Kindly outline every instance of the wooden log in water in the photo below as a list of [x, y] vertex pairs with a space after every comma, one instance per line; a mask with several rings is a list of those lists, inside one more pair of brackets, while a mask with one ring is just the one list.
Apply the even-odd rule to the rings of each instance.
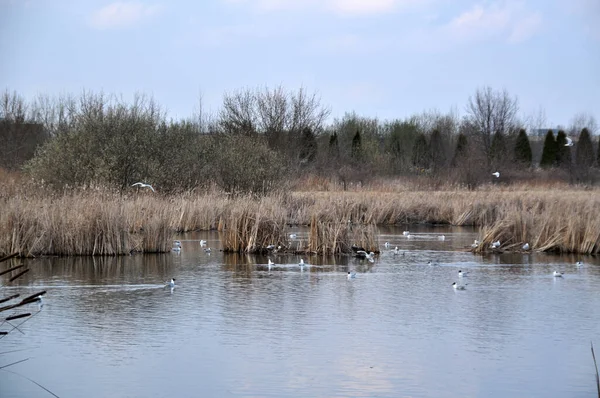
[[32, 313], [25, 313], [21, 314], [10, 316], [4, 319], [7, 321], [15, 320], [17, 319], [24, 318], [32, 315], [30, 314]]
[[20, 304], [25, 304], [29, 303], [34, 302], [36, 301], [38, 296], [42, 296], [47, 293], [46, 292], [45, 290], [31, 295], [21, 300]]
[[18, 294], [14, 294], [14, 295], [6, 297], [7, 298], [0, 299], [0, 303], [4, 303], [4, 302], [14, 299], [14, 298], [18, 298], [20, 295]]
[[21, 272], [9, 279], [9, 282], [11, 282], [17, 279], [28, 272], [29, 272], [29, 269], [25, 269], [25, 270]]
[[4, 257], [0, 258], [0, 262], [3, 262], [19, 255], [19, 253], [17, 252], [12, 254], [11, 254]]
[[26, 265], [22, 264], [17, 266], [16, 266], [0, 272], [0, 276], [13, 271], [17, 269], [21, 268], [25, 266]]

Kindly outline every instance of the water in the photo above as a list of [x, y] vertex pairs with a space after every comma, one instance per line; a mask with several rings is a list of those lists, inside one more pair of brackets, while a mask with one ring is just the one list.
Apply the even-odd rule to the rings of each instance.
[[[23, 295], [46, 289], [45, 303], [40, 312], [36, 303], [24, 309], [36, 314], [17, 330], [0, 340], [0, 366], [26, 358], [30, 360], [5, 368], [19, 375], [0, 370], [0, 397], [47, 397], [52, 396], [22, 376], [36, 381], [61, 397], [452, 397], [594, 397], [597, 392], [589, 341], [594, 341], [600, 353], [600, 260], [584, 256], [585, 266], [579, 269], [574, 264], [580, 257], [533, 254], [475, 256], [463, 250], [477, 235], [470, 229], [413, 227], [416, 237], [408, 241], [398, 229], [381, 229], [380, 244], [388, 241], [406, 252], [397, 256], [385, 250], [373, 264], [351, 258], [304, 257], [305, 261], [316, 266], [299, 270], [297, 256], [271, 256], [278, 266], [268, 273], [267, 257], [220, 254], [217, 232], [182, 235], [182, 253], [114, 258], [45, 258], [26, 261], [33, 270], [14, 285], [3, 275], [0, 297], [19, 292]], [[453, 290], [459, 268], [469, 272], [465, 291]], [[205, 239], [213, 250], [210, 256], [201, 249], [198, 240]], [[172, 291], [161, 284], [174, 276], [178, 284]], [[563, 279], [550, 276], [555, 269], [565, 272]], [[347, 270], [357, 271], [357, 278], [347, 281]]]

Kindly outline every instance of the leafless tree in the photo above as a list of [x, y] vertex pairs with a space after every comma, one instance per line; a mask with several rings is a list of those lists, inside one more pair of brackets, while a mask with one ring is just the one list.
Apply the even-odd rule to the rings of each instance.
[[568, 130], [569, 135], [573, 136], [577, 136], [584, 128], [587, 128], [590, 134], [593, 135], [599, 132], [599, 127], [597, 122], [594, 116], [588, 113], [582, 112], [577, 114], [571, 119]]
[[223, 106], [220, 113], [220, 124], [223, 130], [227, 133], [241, 134], [248, 135], [253, 135], [256, 131], [258, 123], [258, 117], [256, 109], [257, 99], [254, 91], [249, 89], [237, 91], [233, 93], [225, 93], [223, 101]]
[[516, 97], [511, 97], [506, 90], [500, 91], [496, 91], [489, 87], [478, 88], [474, 96], [470, 97], [466, 108], [467, 114], [467, 120], [474, 134], [482, 148], [486, 156], [489, 168], [492, 158], [492, 140], [494, 134], [507, 134], [516, 128], [516, 116], [519, 109], [518, 100]]

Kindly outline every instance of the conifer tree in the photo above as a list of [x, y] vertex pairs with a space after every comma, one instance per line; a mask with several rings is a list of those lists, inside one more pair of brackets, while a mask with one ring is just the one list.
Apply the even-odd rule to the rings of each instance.
[[587, 169], [593, 166], [594, 161], [594, 157], [593, 146], [589, 132], [587, 128], [583, 128], [580, 134], [577, 144], [575, 157], [575, 161], [579, 169]]
[[497, 167], [497, 163], [501, 162], [505, 157], [506, 151], [506, 147], [505, 138], [501, 130], [494, 133], [490, 147], [490, 157], [495, 167]]
[[309, 127], [305, 127], [302, 131], [301, 140], [300, 159], [304, 161], [311, 162], [315, 159], [317, 150], [317, 144], [315, 136], [311, 129]]
[[549, 168], [554, 166], [555, 164], [557, 153], [557, 146], [555, 138], [552, 130], [548, 130], [545, 139], [540, 163], [540, 167], [545, 168]]
[[429, 167], [430, 164], [429, 153], [430, 155], [429, 148], [425, 134], [420, 133], [417, 137], [413, 147], [413, 157], [412, 161], [414, 166], [425, 169]]
[[334, 133], [330, 135], [329, 144], [329, 155], [332, 156], [337, 157], [339, 154], [339, 150], [337, 132], [332, 132]]
[[457, 138], [457, 142], [455, 151], [454, 156], [452, 160], [452, 166], [455, 167], [459, 165], [461, 160], [465, 155], [466, 157], [467, 147], [468, 143], [466, 135], [462, 133], [460, 133]]
[[360, 131], [358, 130], [357, 129], [356, 133], [353, 138], [352, 143], [352, 157], [358, 160], [361, 156], [361, 145], [362, 147]]
[[566, 146], [567, 142], [567, 138], [566, 134], [563, 130], [559, 130], [556, 140], [556, 146], [557, 150], [556, 155], [556, 165], [559, 167], [569, 167], [572, 161], [571, 152], [571, 146]]
[[520, 129], [515, 143], [514, 154], [515, 160], [521, 165], [525, 167], [530, 167], [532, 160], [532, 153], [530, 143], [527, 135], [525, 129]]
[[436, 171], [442, 169], [446, 164], [446, 154], [444, 142], [442, 135], [438, 129], [434, 129], [431, 134], [429, 147], [430, 149], [430, 154], [431, 164]]

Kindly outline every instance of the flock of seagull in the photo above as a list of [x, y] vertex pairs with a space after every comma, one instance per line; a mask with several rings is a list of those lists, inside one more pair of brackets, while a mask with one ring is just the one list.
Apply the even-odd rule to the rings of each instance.
[[[372, 251], [368, 252], [359, 248], [352, 246], [355, 251], [354, 256], [361, 259], [365, 259], [371, 263], [375, 263], [375, 253]], [[172, 251], [176, 252], [180, 252], [182, 247], [180, 240], [174, 240]], [[453, 282], [451, 286], [456, 290], [466, 290], [466, 286], [461, 283]], [[301, 258], [297, 265], [302, 273], [305, 267], [310, 267], [310, 264], [305, 263]], [[401, 251], [396, 245], [395, 248], [390, 250], [393, 255], [405, 255], [405, 251]], [[277, 265], [269, 257], [267, 266], [269, 273]], [[164, 286], [174, 288], [175, 286], [175, 278], [172, 278], [170, 281], [164, 282]], [[347, 279], [350, 280], [356, 278], [357, 272], [347, 271]], [[458, 272], [459, 282], [469, 274], [467, 272], [460, 270]], [[491, 243], [490, 248], [495, 249], [499, 248], [501, 244], [500, 240]], [[403, 235], [408, 239], [412, 239], [416, 236], [407, 231], [403, 231]], [[557, 271], [553, 271], [553, 277], [563, 277], [563, 273]], [[530, 249], [529, 243], [522, 244], [522, 249], [526, 251]], [[474, 248], [478, 247], [480, 243], [478, 240], [474, 240], [474, 244], [470, 245]], [[577, 261], [575, 264], [578, 268], [584, 265], [583, 261]], [[200, 246], [203, 247], [207, 244], [207, 240], [200, 240]], [[441, 241], [445, 241], [445, 235], [440, 235], [436, 238]], [[387, 249], [391, 248], [390, 243], [386, 241], [383, 246]], [[297, 234], [289, 234], [290, 239], [296, 239]], [[204, 249], [205, 252], [210, 255], [211, 251], [210, 247]], [[269, 245], [268, 249], [275, 250], [275, 245]], [[427, 264], [431, 266], [435, 265], [431, 260]]]

